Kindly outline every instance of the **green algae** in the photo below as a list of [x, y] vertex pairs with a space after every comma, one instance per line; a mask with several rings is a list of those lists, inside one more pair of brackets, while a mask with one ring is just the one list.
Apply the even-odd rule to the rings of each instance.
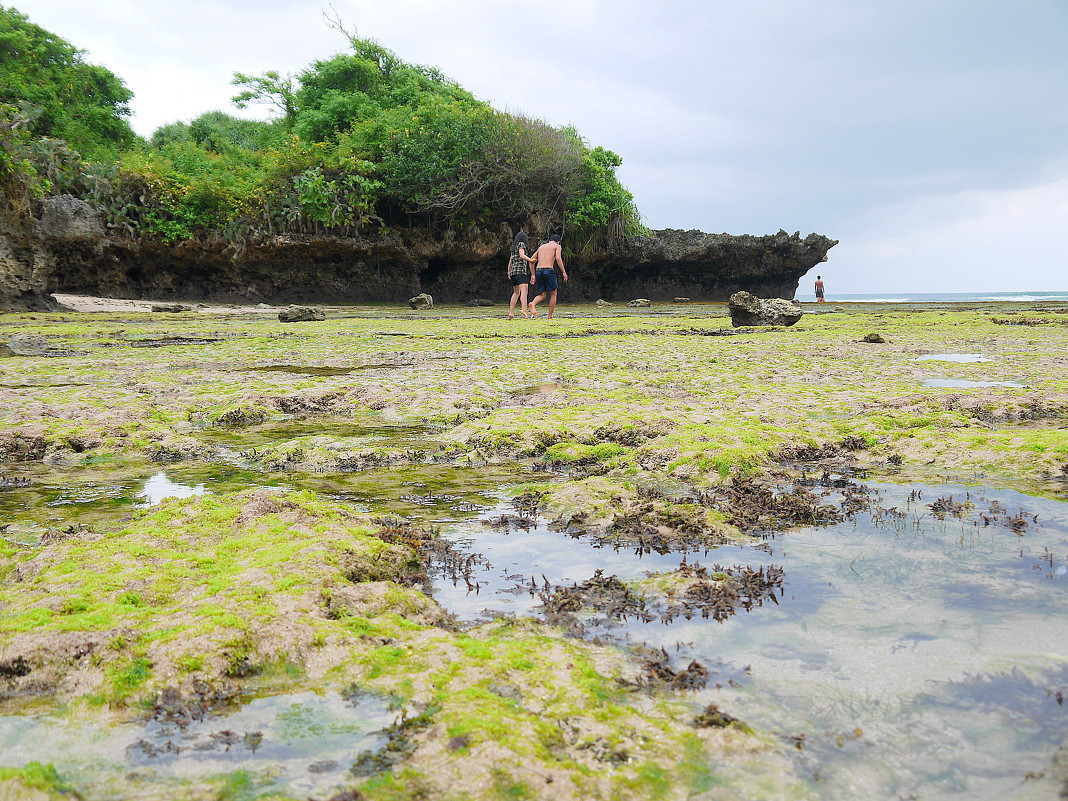
[[[296, 333], [261, 317], [162, 319], [148, 315], [5, 315], [0, 329], [41, 334], [87, 356], [0, 361], [0, 472], [31, 477], [33, 487], [0, 491], [0, 523], [12, 525], [0, 542], [0, 661], [25, 653], [43, 690], [80, 714], [133, 715], [169, 686], [186, 692], [197, 681], [238, 693], [358, 684], [436, 710], [400, 764], [359, 784], [367, 798], [450, 797], [679, 797], [716, 788], [727, 798], [748, 796], [736, 773], [708, 767], [717, 745], [688, 726], [693, 710], [668, 694], [651, 703], [621, 690], [616, 678], [634, 678], [635, 667], [624, 654], [583, 644], [535, 623], [502, 621], [462, 632], [418, 589], [419, 558], [408, 546], [383, 541], [368, 509], [447, 518], [449, 504], [484, 503], [475, 476], [543, 493], [542, 511], [560, 522], [625, 544], [650, 527], [670, 541], [737, 542], [742, 533], [724, 514], [685, 497], [779, 469], [787, 456], [865, 467], [876, 474], [923, 470], [1063, 496], [1068, 469], [1068, 379], [1062, 374], [1068, 339], [1064, 325], [1000, 325], [987, 310], [855, 309], [806, 317], [794, 328], [721, 337], [721, 308], [693, 306], [665, 316], [589, 316], [506, 327], [500, 319], [464, 313], [390, 319], [384, 336], [384, 308], [357, 311]], [[160, 462], [176, 480], [208, 484], [213, 495], [136, 509], [135, 479]], [[941, 389], [921, 386], [928, 377], [1027, 382], [1030, 388]], [[912, 360], [929, 352], [983, 352], [989, 363], [937, 364]], [[505, 462], [514, 458], [569, 473], [540, 483]], [[786, 771], [770, 780], [764, 797], [795, 797], [802, 792]], [[54, 467], [86, 478], [77, 491], [46, 485]], [[665, 575], [649, 580], [649, 589], [671, 598], [687, 588]], [[234, 773], [233, 797], [255, 796], [255, 781]], [[126, 477], [104, 492], [92, 472]], [[874, 329], [889, 341], [879, 346], [859, 341]], [[128, 347], [178, 336], [165, 347]], [[554, 390], [516, 394], [519, 387], [550, 387]], [[284, 363], [297, 371], [256, 368]]]

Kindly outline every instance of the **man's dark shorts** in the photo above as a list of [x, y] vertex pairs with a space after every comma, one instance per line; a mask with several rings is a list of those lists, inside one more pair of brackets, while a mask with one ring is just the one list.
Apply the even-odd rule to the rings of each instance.
[[517, 286], [525, 284], [529, 284], [530, 280], [529, 273], [527, 274], [522, 274], [510, 275], [510, 281], [512, 286]]
[[540, 269], [536, 271], [536, 290], [538, 294], [552, 292], [558, 290], [558, 280], [555, 271], [551, 269]]

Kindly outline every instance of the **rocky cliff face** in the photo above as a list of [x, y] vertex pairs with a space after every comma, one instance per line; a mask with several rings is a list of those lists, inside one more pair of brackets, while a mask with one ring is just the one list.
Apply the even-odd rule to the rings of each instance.
[[[444, 303], [463, 302], [475, 297], [506, 298], [511, 291], [506, 278], [506, 257], [512, 234], [505, 226], [495, 231], [473, 228], [438, 236], [421, 229], [394, 229], [364, 240], [333, 237], [276, 237], [253, 245], [236, 261], [221, 242], [189, 242], [171, 247], [158, 242], [109, 237], [92, 208], [73, 197], [61, 196], [43, 201], [37, 220], [0, 219], [0, 309], [42, 309], [55, 307], [47, 293], [58, 291], [128, 298], [172, 298], [240, 302], [401, 302], [424, 291]], [[802, 275], [824, 259], [835, 241], [819, 235], [734, 236], [668, 229], [630, 240], [614, 250], [568, 266], [572, 280], [562, 293], [570, 301], [625, 300], [638, 296], [660, 301], [682, 295], [695, 300], [725, 300], [735, 291], [746, 290], [758, 295], [792, 298]]]

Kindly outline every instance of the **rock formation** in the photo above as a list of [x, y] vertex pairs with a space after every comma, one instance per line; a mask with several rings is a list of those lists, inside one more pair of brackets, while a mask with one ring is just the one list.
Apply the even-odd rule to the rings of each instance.
[[[473, 298], [505, 298], [510, 290], [502, 272], [512, 235], [507, 225], [495, 230], [472, 228], [443, 233], [397, 227], [359, 239], [330, 236], [278, 236], [250, 243], [238, 259], [222, 240], [188, 241], [171, 247], [157, 240], [107, 234], [101, 219], [89, 205], [69, 195], [41, 200], [34, 219], [0, 213], [0, 309], [56, 309], [51, 292], [159, 299], [195, 298], [220, 302], [270, 303], [313, 302], [401, 302], [424, 293], [443, 303], [461, 303]], [[723, 301], [740, 289], [764, 296], [793, 297], [800, 277], [822, 260], [837, 241], [818, 235], [735, 236], [669, 229], [624, 241], [614, 248], [568, 264], [571, 280], [561, 288], [565, 302], [592, 302], [599, 298], [622, 302], [637, 297], [663, 302], [684, 296], [697, 301]]]
[[761, 299], [746, 291], [739, 291], [729, 298], [728, 308], [733, 326], [774, 325], [790, 326], [799, 321], [804, 313], [800, 304], [794, 301], [780, 298]]

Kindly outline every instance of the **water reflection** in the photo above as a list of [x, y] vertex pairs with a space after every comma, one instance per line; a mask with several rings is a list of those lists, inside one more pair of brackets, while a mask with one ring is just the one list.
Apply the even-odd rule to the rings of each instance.
[[961, 354], [943, 353], [941, 354], [930, 354], [917, 357], [914, 361], [923, 361], [930, 360], [943, 361], [957, 363], [972, 363], [989, 362], [991, 360], [981, 354]]
[[203, 483], [195, 485], [182, 484], [169, 479], [166, 473], [161, 471], [146, 480], [138, 495], [143, 501], [142, 506], [154, 506], [166, 498], [187, 498], [206, 494], [208, 491]]
[[198, 779], [242, 769], [258, 775], [263, 780], [259, 791], [273, 790], [304, 798], [311, 793], [327, 793], [346, 780], [355, 753], [381, 747], [386, 742], [380, 731], [394, 720], [385, 700], [375, 696], [345, 697], [333, 691], [322, 695], [308, 692], [255, 699], [230, 712], [177, 723], [164, 719], [106, 727], [45, 717], [0, 716], [0, 750], [5, 765], [23, 765], [31, 761], [54, 763], [59, 771], [85, 788], [101, 785], [106, 791], [117, 772], [152, 774], [153, 781], [163, 778]]
[[[831, 527], [794, 530], [766, 542], [766, 549], [728, 547], [687, 559], [785, 568], [782, 600], [722, 620], [677, 618], [667, 625], [630, 618], [593, 631], [666, 649], [682, 663], [696, 657], [711, 666], [712, 683], [697, 695], [764, 729], [780, 733], [813, 779], [813, 791], [821, 799], [889, 798], [995, 800], [1016, 797], [1026, 773], [1043, 774], [1068, 731], [1068, 566], [1068, 503], [999, 491], [950, 486], [916, 488], [878, 485], [880, 510]], [[677, 568], [682, 557], [599, 547], [589, 540], [555, 534], [539, 523], [526, 529], [499, 530], [470, 524], [463, 529], [467, 547], [487, 560], [471, 574], [478, 591], [439, 578], [434, 596], [467, 621], [492, 613], [536, 613], [540, 599], [520, 585], [581, 582], [598, 569], [628, 580]]]
[[955, 388], [980, 388], [1001, 387], [1026, 388], [1028, 385], [1019, 382], [1009, 381], [976, 381], [960, 379], [927, 379], [922, 382], [924, 387]]

